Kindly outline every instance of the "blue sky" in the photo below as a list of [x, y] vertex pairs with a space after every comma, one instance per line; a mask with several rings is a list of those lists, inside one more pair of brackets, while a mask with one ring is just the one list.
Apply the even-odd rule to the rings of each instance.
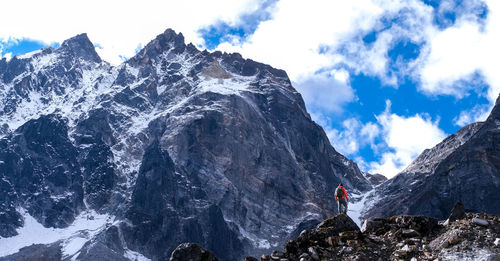
[[[84, 31], [96, 45], [98, 53], [107, 61], [116, 64], [135, 53], [157, 34], [169, 27], [184, 34], [187, 41], [209, 50], [236, 51], [246, 57], [286, 70], [297, 90], [301, 93], [314, 120], [324, 128], [332, 144], [339, 152], [356, 161], [363, 170], [393, 176], [405, 167], [425, 148], [429, 148], [467, 124], [485, 119], [500, 91], [500, 77], [496, 71], [500, 64], [500, 54], [497, 47], [500, 43], [499, 2], [492, 0], [435, 1], [427, 0], [294, 1], [272, 0], [215, 1], [211, 4], [193, 0], [182, 3], [148, 0], [141, 7], [131, 1], [107, 2], [96, 14], [94, 19], [80, 19], [77, 14], [60, 17], [69, 10], [46, 9], [45, 16], [49, 19], [37, 19], [38, 12], [32, 11], [32, 21], [0, 29], [0, 53], [7, 58], [47, 46], [57, 47], [63, 40]], [[4, 24], [10, 19], [8, 15], [0, 20]], [[9, 9], [21, 8], [12, 3]], [[100, 11], [107, 19], [100, 20]], [[109, 7], [117, 12], [105, 12]], [[194, 10], [190, 7], [195, 5], [201, 7]], [[159, 6], [153, 10], [146, 6]], [[138, 19], [126, 19], [132, 15]], [[33, 1], [34, 10], [38, 2]], [[55, 4], [61, 1], [48, 1]]]

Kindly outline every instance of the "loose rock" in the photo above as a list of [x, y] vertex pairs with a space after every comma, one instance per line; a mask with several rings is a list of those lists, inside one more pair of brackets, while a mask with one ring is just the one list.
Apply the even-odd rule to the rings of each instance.
[[488, 221], [485, 220], [480, 218], [474, 218], [473, 217], [472, 222], [478, 225], [484, 226], [488, 226]]

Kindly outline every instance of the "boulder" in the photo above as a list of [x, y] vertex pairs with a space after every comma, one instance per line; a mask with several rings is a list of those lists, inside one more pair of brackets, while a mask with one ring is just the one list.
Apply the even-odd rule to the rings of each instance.
[[359, 227], [356, 224], [348, 215], [343, 214], [339, 214], [335, 216], [327, 219], [320, 223], [317, 227], [318, 230], [324, 228], [334, 228], [334, 229], [337, 234], [341, 232], [350, 231], [360, 231]]
[[171, 258], [170, 256], [170, 261], [218, 261], [218, 260], [213, 253], [209, 251], [202, 248], [199, 244], [193, 243], [183, 243], [178, 246], [172, 253]]
[[465, 210], [463, 205], [459, 200], [454, 206], [448, 219], [448, 222], [452, 222], [456, 220], [462, 219], [466, 217]]
[[475, 224], [483, 226], [488, 226], [489, 222], [488, 224], [488, 221], [480, 218], [474, 218], [473, 217], [472, 222]]

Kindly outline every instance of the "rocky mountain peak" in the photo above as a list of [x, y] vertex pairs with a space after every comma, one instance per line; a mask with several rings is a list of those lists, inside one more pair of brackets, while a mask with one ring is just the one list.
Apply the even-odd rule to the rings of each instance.
[[95, 48], [93, 44], [88, 37], [86, 33], [82, 33], [66, 40], [62, 44], [59, 50], [63, 52], [72, 54], [87, 61], [92, 61], [98, 63], [103, 62], [95, 50]]
[[176, 54], [183, 53], [186, 47], [182, 33], [177, 33], [173, 30], [169, 28], [162, 33], [158, 35], [155, 39], [150, 42], [135, 56], [129, 60], [129, 63], [134, 64], [140, 64], [142, 65], [149, 64], [152, 60], [156, 60], [158, 56], [167, 51], [172, 50]]

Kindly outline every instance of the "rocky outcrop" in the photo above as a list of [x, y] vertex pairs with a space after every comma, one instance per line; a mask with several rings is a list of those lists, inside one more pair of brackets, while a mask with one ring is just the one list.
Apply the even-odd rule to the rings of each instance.
[[200, 245], [193, 243], [183, 243], [176, 248], [173, 252], [169, 260], [172, 261], [218, 261], [214, 254], [207, 250], [203, 249]]
[[[411, 216], [407, 215], [373, 219], [365, 222], [361, 231], [356, 226], [348, 216], [341, 214], [326, 220], [314, 230], [306, 230], [297, 238], [286, 243], [284, 252], [274, 252], [269, 255], [260, 256], [261, 261], [279, 260], [300, 261], [339, 260], [437, 260], [478, 260], [496, 260], [500, 258], [500, 252], [494, 241], [500, 236], [500, 217], [492, 214], [476, 214], [468, 212], [463, 219], [458, 219], [445, 225], [435, 219], [424, 216]], [[486, 226], [476, 224], [473, 219], [480, 219], [488, 222]]]
[[8, 256], [0, 257], [0, 261], [45, 261], [62, 260], [62, 254], [61, 247], [58, 242], [53, 244], [47, 245], [42, 245], [40, 244], [28, 246], [23, 248], [17, 253]]

